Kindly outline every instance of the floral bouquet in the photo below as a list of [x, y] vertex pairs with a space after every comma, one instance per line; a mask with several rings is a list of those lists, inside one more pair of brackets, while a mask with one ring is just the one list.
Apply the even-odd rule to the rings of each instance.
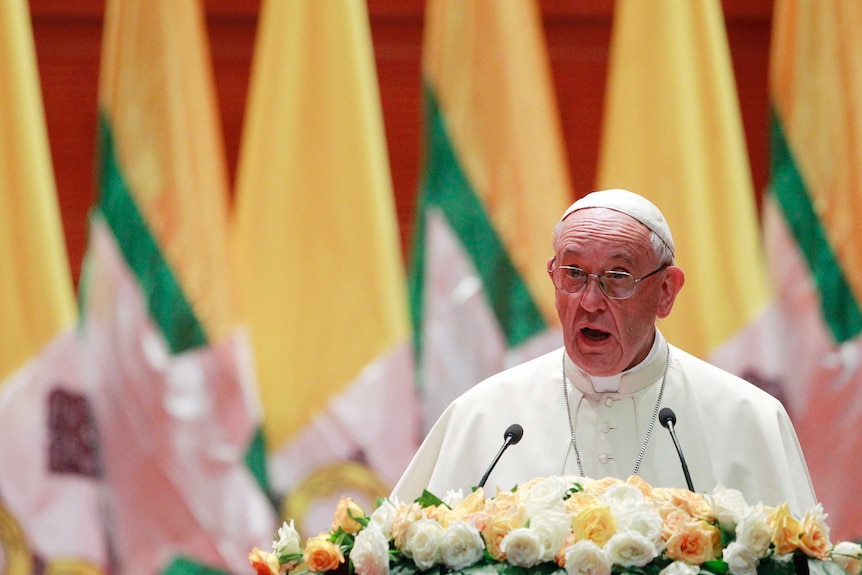
[[627, 480], [562, 477], [538, 478], [509, 492], [500, 491], [488, 499], [480, 488], [465, 496], [460, 492], [449, 492], [443, 500], [428, 492], [411, 504], [383, 498], [370, 516], [354, 501], [343, 497], [335, 512], [331, 531], [308, 539], [303, 548], [292, 520], [277, 531], [272, 553], [255, 548], [248, 557], [258, 575], [340, 572], [361, 575], [411, 575], [421, 571], [439, 575], [454, 573], [461, 575], [695, 575], [702, 573], [741, 575], [859, 575], [862, 568], [862, 546], [853, 542], [831, 544], [823, 510], [819, 503], [800, 519], [793, 516], [787, 504], [774, 507], [747, 504], [739, 491], [720, 487], [706, 495], [680, 489], [653, 487], [635, 475]]

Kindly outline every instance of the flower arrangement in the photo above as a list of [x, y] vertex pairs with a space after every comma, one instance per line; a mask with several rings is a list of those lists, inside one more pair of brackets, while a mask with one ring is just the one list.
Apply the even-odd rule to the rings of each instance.
[[255, 548], [248, 557], [258, 575], [340, 572], [361, 575], [408, 575], [422, 571], [436, 574], [491, 575], [695, 575], [702, 573], [741, 575], [792, 575], [807, 571], [814, 575], [857, 575], [862, 571], [862, 546], [848, 541], [832, 545], [820, 503], [800, 518], [794, 517], [786, 504], [775, 507], [747, 504], [739, 491], [720, 487], [706, 495], [680, 489], [653, 487], [634, 475], [627, 480], [562, 477], [540, 478], [487, 499], [481, 487], [466, 495], [450, 491], [443, 500], [428, 492], [411, 504], [383, 498], [370, 516], [353, 500], [343, 497], [336, 510], [331, 531], [308, 539], [303, 548], [292, 520], [277, 531], [271, 553]]

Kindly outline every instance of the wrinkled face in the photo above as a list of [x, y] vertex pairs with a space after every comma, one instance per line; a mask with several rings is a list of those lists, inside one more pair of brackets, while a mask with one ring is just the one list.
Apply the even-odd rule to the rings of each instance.
[[[556, 306], [562, 326], [565, 347], [571, 360], [588, 374], [598, 376], [615, 375], [637, 364], [646, 357], [654, 340], [656, 319], [667, 316], [684, 281], [684, 274], [680, 268], [671, 266], [638, 283], [634, 295], [624, 300], [610, 299], [602, 292], [596, 278], [591, 278], [580, 292], [572, 294], [556, 289]], [[576, 211], [565, 220], [555, 243], [556, 264], [579, 267], [588, 273], [599, 274], [606, 271], [625, 271], [639, 279], [662, 265], [650, 242], [650, 230], [631, 216], [606, 208], [590, 208]]]

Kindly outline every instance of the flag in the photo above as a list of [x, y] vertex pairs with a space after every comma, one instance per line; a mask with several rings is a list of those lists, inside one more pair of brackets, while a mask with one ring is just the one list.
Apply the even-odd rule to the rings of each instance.
[[274, 0], [263, 2], [238, 169], [234, 237], [241, 310], [252, 339], [264, 412], [273, 491], [283, 496], [283, 514], [294, 518], [303, 532], [313, 535], [332, 521], [325, 499], [348, 493], [373, 505], [377, 496], [389, 493], [419, 444], [404, 275], [367, 10], [363, 1]]
[[75, 301], [51, 163], [29, 13], [26, 1], [16, 0], [0, 4], [0, 269], [0, 430], [0, 567], [5, 572], [26, 575], [39, 572], [98, 573], [106, 566], [106, 551], [99, 502], [99, 477], [91, 411], [78, 368], [74, 323], [76, 318]]
[[82, 284], [82, 329], [87, 347], [86, 374], [93, 384], [112, 548], [119, 573], [182, 573], [201, 568], [213, 572], [241, 572], [248, 568], [247, 554], [254, 546], [266, 547], [276, 526], [272, 506], [266, 494], [259, 429], [259, 407], [254, 390], [250, 351], [236, 321], [227, 250], [227, 179], [202, 11], [199, 3], [167, 0], [110, 0], [106, 6], [99, 89], [98, 177], [99, 193], [90, 222], [90, 235]]
[[554, 290], [546, 271], [546, 262], [553, 254], [552, 231], [572, 197], [538, 5], [528, 0], [507, 2], [432, 0], [427, 3], [423, 46], [424, 132], [422, 170], [410, 271], [410, 300], [424, 423], [426, 431], [453, 399], [489, 375], [562, 345], [554, 303]]
[[764, 223], [770, 274], [774, 281], [781, 322], [777, 338], [781, 340], [783, 356], [780, 378], [809, 467], [818, 499], [823, 503], [834, 540], [862, 539], [862, 503], [857, 496], [862, 463], [858, 455], [862, 449], [862, 361], [862, 250], [857, 231], [862, 222], [862, 118], [859, 113], [862, 90], [862, 4], [837, 0], [788, 2], [781, 0], [775, 3], [770, 61], [771, 139], [769, 186], [764, 201]]
[[662, 210], [673, 232], [676, 248], [675, 261], [685, 272], [686, 280], [669, 317], [660, 321], [658, 326], [669, 340], [689, 352], [774, 391], [769, 378], [775, 375], [776, 351], [763, 336], [772, 328], [774, 320], [756, 203], [721, 6], [718, 0], [691, 2], [675, 0], [640, 1], [622, 0], [616, 4], [597, 182], [599, 188], [625, 188], [646, 196]]

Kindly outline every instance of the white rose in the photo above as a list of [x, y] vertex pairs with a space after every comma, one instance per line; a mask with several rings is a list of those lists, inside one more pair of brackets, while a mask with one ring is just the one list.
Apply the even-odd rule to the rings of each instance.
[[484, 542], [478, 529], [474, 524], [461, 521], [457, 521], [450, 524], [444, 535], [441, 546], [440, 559], [450, 570], [459, 570], [470, 566], [482, 559], [484, 552]]
[[518, 492], [519, 496], [523, 497], [522, 504], [530, 516], [543, 511], [557, 509], [562, 509], [563, 503], [563, 498], [570, 484], [560, 477], [553, 476], [541, 480], [531, 486], [523, 492]]
[[747, 512], [749, 507], [741, 491], [724, 487], [719, 484], [712, 493], [705, 496], [712, 509], [713, 514], [719, 522], [720, 526], [727, 531], [733, 532], [741, 519]]
[[567, 513], [559, 511], [547, 511], [539, 513], [530, 519], [530, 530], [533, 531], [538, 538], [543, 550], [540, 559], [543, 562], [554, 560], [558, 552], [563, 548], [566, 538], [571, 532], [571, 518]]
[[659, 572], [659, 575], [697, 575], [700, 571], [699, 567], [692, 566], [682, 561], [675, 561], [667, 566]]
[[736, 542], [750, 550], [756, 557], [765, 557], [768, 553], [772, 538], [773, 530], [767, 522], [769, 512], [764, 508], [762, 504], [758, 503], [742, 515], [736, 528]]
[[738, 541], [734, 541], [727, 546], [723, 551], [723, 559], [728, 565], [730, 573], [734, 575], [756, 575], [759, 563], [759, 559], [756, 553], [751, 549]]
[[300, 536], [294, 526], [294, 522], [292, 519], [290, 523], [284, 522], [277, 532], [277, 539], [273, 543], [274, 554], [280, 556], [295, 554], [302, 555], [302, 550], [300, 544]]
[[565, 568], [568, 575], [610, 575], [612, 566], [610, 561], [597, 544], [590, 540], [581, 540], [570, 546], [564, 551], [565, 563]]
[[507, 534], [500, 543], [500, 549], [506, 556], [507, 562], [515, 566], [527, 568], [532, 567], [540, 561], [543, 549], [538, 537], [530, 528], [515, 528]]
[[658, 551], [662, 549], [664, 542], [662, 529], [663, 525], [663, 520], [661, 515], [650, 505], [630, 509], [618, 519], [620, 525], [623, 530], [628, 530], [637, 532], [641, 534], [653, 543]]
[[445, 530], [436, 521], [425, 518], [421, 518], [410, 525], [407, 529], [403, 551], [405, 555], [412, 559], [418, 568], [423, 571], [433, 566], [439, 562], [440, 548]]
[[655, 558], [658, 553], [655, 544], [640, 533], [633, 531], [622, 531], [614, 534], [605, 545], [604, 550], [612, 564], [627, 567], [634, 566], [643, 567]]
[[442, 499], [445, 504], [451, 508], [454, 508], [464, 500], [464, 495], [462, 489], [456, 490], [448, 490], [446, 494]]
[[400, 503], [396, 497], [394, 500], [387, 499], [383, 499], [377, 509], [370, 515], [368, 528], [374, 526], [378, 527], [387, 539], [391, 538], [392, 528], [392, 523]]
[[599, 496], [599, 499], [606, 503], [612, 509], [620, 507], [638, 506], [640, 503], [645, 501], [645, 497], [642, 491], [633, 485], [625, 484], [616, 484], [610, 486], [606, 491]]
[[376, 526], [370, 526], [356, 534], [353, 547], [350, 553], [350, 559], [357, 575], [389, 575], [389, 546], [388, 537]]
[[850, 575], [859, 575], [862, 570], [862, 546], [857, 543], [845, 541], [835, 545], [832, 551], [832, 560], [843, 568]]

